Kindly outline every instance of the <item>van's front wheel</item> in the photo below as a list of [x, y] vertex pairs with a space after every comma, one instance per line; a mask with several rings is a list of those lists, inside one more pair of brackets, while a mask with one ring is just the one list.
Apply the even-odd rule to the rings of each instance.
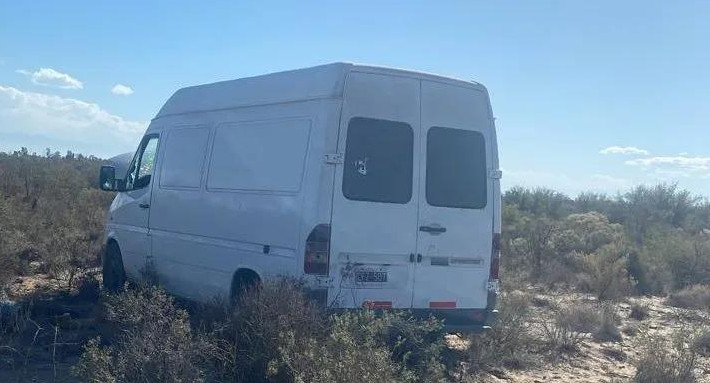
[[119, 291], [124, 286], [126, 279], [121, 253], [117, 243], [111, 240], [107, 245], [105, 254], [102, 263], [103, 285], [105, 289], [111, 292]]

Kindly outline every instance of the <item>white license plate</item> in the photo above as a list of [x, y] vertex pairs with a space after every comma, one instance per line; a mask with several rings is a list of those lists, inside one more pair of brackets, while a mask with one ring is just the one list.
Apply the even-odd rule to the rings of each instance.
[[387, 282], [388, 278], [387, 272], [385, 271], [359, 270], [361, 271], [356, 271], [355, 275], [355, 279], [356, 283], [383, 283]]

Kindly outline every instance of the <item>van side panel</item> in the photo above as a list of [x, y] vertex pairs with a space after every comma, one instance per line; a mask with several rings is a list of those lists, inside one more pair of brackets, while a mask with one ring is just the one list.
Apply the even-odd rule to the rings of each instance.
[[[195, 153], [198, 142], [174, 141], [169, 137], [180, 129], [209, 129], [209, 141], [202, 156], [205, 165], [190, 164], [190, 169], [201, 168], [199, 188], [165, 186], [166, 173], [175, 162], [167, 163], [164, 158], [157, 173], [159, 178], [153, 197], [150, 227], [155, 268], [162, 283], [171, 291], [189, 298], [208, 300], [216, 296], [229, 296], [233, 273], [240, 268], [249, 268], [264, 278], [276, 275], [299, 276], [302, 269], [303, 232], [315, 219], [318, 193], [322, 178], [327, 116], [335, 109], [334, 103], [313, 101], [236, 109], [227, 111], [198, 113], [167, 117], [159, 121], [168, 130], [167, 151]], [[180, 142], [181, 147], [169, 148], [170, 143]]]

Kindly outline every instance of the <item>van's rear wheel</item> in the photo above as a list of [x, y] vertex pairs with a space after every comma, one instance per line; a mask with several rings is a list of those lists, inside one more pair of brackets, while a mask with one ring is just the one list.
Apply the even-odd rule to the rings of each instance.
[[233, 304], [238, 304], [243, 297], [243, 296], [256, 289], [260, 286], [261, 281], [257, 273], [248, 269], [240, 269], [235, 274], [233, 278], [231, 290], [231, 298]]
[[119, 246], [116, 242], [112, 241], [107, 244], [105, 255], [103, 258], [102, 267], [103, 281], [103, 285], [105, 289], [111, 292], [116, 292], [123, 288], [126, 281], [125, 271]]

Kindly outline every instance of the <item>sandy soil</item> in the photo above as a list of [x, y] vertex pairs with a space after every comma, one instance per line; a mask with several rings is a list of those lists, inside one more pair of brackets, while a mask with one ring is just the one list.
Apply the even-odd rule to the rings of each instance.
[[[618, 304], [617, 309], [621, 321], [622, 337], [621, 342], [596, 342], [590, 336], [582, 342], [577, 353], [563, 357], [555, 362], [549, 362], [539, 367], [523, 371], [502, 369], [488, 374], [483, 378], [483, 382], [510, 382], [529, 383], [552, 382], [573, 382], [616, 383], [631, 381], [636, 372], [633, 362], [638, 356], [638, 345], [643, 336], [657, 334], [667, 337], [676, 330], [694, 329], [710, 324], [710, 319], [707, 313], [693, 310], [685, 310], [667, 306], [663, 298], [657, 297], [636, 297]], [[631, 305], [634, 301], [647, 304], [649, 308], [649, 315], [645, 320], [630, 319]], [[710, 382], [710, 360], [702, 357], [696, 374], [701, 382]], [[579, 295], [573, 295], [563, 298], [567, 301], [593, 300], [593, 298]], [[544, 301], [552, 298], [543, 294], [537, 294], [536, 298]], [[630, 328], [636, 328], [635, 332], [624, 331]]]

